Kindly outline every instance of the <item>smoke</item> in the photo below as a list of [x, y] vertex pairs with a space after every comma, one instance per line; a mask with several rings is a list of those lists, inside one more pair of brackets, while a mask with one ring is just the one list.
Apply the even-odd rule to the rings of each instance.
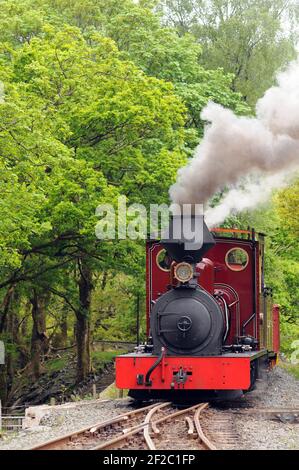
[[288, 135], [297, 140], [299, 139], [299, 58], [298, 61], [291, 63], [288, 67], [285, 72], [278, 74], [277, 78], [278, 86], [272, 87], [267, 91], [262, 99], [258, 101], [256, 108], [258, 118], [272, 131], [274, 135], [283, 134]]
[[266, 92], [263, 98], [258, 101], [256, 108], [256, 118], [238, 117], [230, 110], [211, 102], [202, 111], [201, 118], [211, 123], [205, 128], [204, 138], [195, 151], [195, 155], [187, 166], [179, 170], [176, 183], [170, 188], [170, 197], [174, 203], [182, 204], [207, 203], [210, 197], [223, 188], [228, 186], [230, 190], [216, 208], [207, 208], [206, 221], [211, 226], [223, 222], [225, 218], [233, 212], [239, 212], [245, 209], [253, 208], [270, 197], [272, 190], [284, 186], [299, 164], [299, 61], [290, 64], [286, 70], [277, 76], [277, 86], [273, 87]]
[[224, 196], [219, 205], [215, 207], [207, 207], [205, 214], [205, 221], [209, 227], [214, 227], [220, 224], [230, 215], [254, 208], [256, 206], [267, 202], [271, 195], [273, 190], [277, 188], [281, 188], [288, 184], [290, 175], [283, 172], [277, 174], [265, 177], [257, 177], [257, 181], [251, 181], [251, 178], [247, 178], [240, 184], [230, 189], [228, 193]]

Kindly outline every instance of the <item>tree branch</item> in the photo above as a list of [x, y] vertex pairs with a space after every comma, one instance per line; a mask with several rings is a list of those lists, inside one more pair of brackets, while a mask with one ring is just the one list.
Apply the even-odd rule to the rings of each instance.
[[49, 288], [49, 291], [55, 295], [60, 297], [64, 299], [65, 301], [73, 311], [74, 312], [76, 313], [77, 311], [78, 310], [74, 307], [65, 294], [53, 288]]

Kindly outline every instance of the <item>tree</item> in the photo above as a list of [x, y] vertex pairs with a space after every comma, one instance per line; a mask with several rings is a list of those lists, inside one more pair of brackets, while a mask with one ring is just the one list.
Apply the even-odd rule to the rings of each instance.
[[[240, 94], [232, 91], [233, 74], [224, 73], [222, 69], [206, 70], [201, 63], [202, 47], [189, 33], [181, 37], [175, 29], [164, 26], [155, 11], [155, 2], [126, 0], [19, 0], [2, 0], [0, 12], [0, 78], [5, 84], [5, 97], [0, 103], [0, 187], [1, 191], [0, 250], [0, 324], [5, 325], [3, 333], [16, 348], [17, 357], [10, 354], [15, 366], [20, 367], [29, 358], [36, 377], [43, 372], [43, 360], [48, 346], [51, 353], [57, 330], [63, 326], [65, 336], [67, 323], [75, 327], [77, 354], [77, 381], [84, 379], [90, 370], [90, 343], [93, 334], [104, 334], [102, 329], [109, 328], [112, 334], [130, 338], [130, 331], [121, 331], [134, 325], [136, 295], [142, 291], [144, 280], [144, 247], [142, 242], [97, 240], [94, 233], [97, 220], [95, 209], [100, 204], [109, 202], [116, 207], [118, 195], [127, 195], [128, 203], [136, 202], [145, 204], [168, 202], [168, 187], [174, 182], [178, 168], [183, 165], [202, 134], [201, 109], [211, 99], [242, 113], [250, 111]], [[97, 310], [94, 295], [105, 297], [105, 278], [112, 279], [116, 297], [122, 288], [121, 301], [107, 307], [102, 300], [103, 313]], [[13, 327], [13, 308], [19, 318], [17, 330], [24, 328], [26, 345], [18, 344]], [[112, 312], [108, 321], [106, 311]]]
[[299, 212], [298, 208], [299, 192], [299, 178], [293, 184], [278, 193], [275, 199], [277, 210], [279, 215], [284, 222], [285, 228], [290, 231], [295, 235], [293, 236], [298, 236], [299, 232]]
[[[4, 262], [1, 273], [1, 288], [8, 288], [18, 283], [45, 285], [54, 295], [63, 294], [71, 305], [77, 320], [78, 380], [84, 379], [89, 370], [89, 315], [93, 272], [102, 270], [126, 259], [128, 247], [124, 243], [121, 251], [117, 243], [96, 241], [94, 231], [97, 220], [95, 210], [98, 204], [108, 202], [114, 204], [119, 194], [125, 194], [133, 203], [136, 199], [148, 205], [150, 194], [156, 193], [151, 202], [160, 201], [163, 197], [161, 181], [152, 177], [168, 164], [174, 171], [165, 172], [163, 191], [166, 197], [168, 187], [183, 159], [182, 143], [184, 134], [184, 106], [175, 95], [171, 84], [146, 75], [131, 62], [122, 59], [113, 41], [93, 33], [86, 40], [77, 28], [67, 27], [58, 33], [51, 27], [45, 27], [43, 37], [35, 38], [12, 53], [3, 53], [1, 71], [6, 91], [5, 101], [0, 107], [2, 147], [1, 162], [4, 169], [3, 185], [7, 181], [12, 183], [5, 189], [2, 203], [5, 215], [4, 227], [1, 231], [3, 252], [9, 262]], [[57, 290], [57, 275], [61, 270], [74, 272], [78, 295], [74, 297]], [[37, 316], [33, 315], [34, 322], [33, 337], [39, 342], [40, 329], [37, 323]], [[35, 364], [40, 350], [40, 346], [32, 348]], [[38, 301], [33, 301], [33, 313], [40, 311]], [[11, 207], [21, 208], [16, 215], [11, 211]]]
[[294, 183], [294, 185], [275, 193], [272, 200], [267, 204], [257, 208], [253, 211], [243, 213], [232, 217], [226, 221], [225, 226], [236, 226], [242, 228], [249, 226], [254, 227], [257, 232], [266, 233], [265, 279], [266, 285], [273, 289], [273, 301], [280, 305], [281, 317], [281, 334], [282, 342], [281, 347], [282, 351], [289, 354], [292, 352], [291, 345], [292, 341], [299, 335], [298, 295], [299, 261], [298, 250], [298, 224], [296, 216], [298, 210], [296, 204], [294, 203], [297, 183]]
[[[193, 148], [198, 142], [198, 136], [202, 136], [203, 124], [200, 118], [201, 109], [211, 100], [232, 109], [238, 114], [246, 114], [250, 112], [241, 95], [232, 90], [232, 85], [234, 78], [233, 74], [225, 73], [222, 69], [218, 68], [211, 70], [209, 66], [205, 67], [200, 64], [203, 53], [203, 47], [197, 43], [192, 35], [188, 34], [181, 36], [172, 28], [162, 26], [159, 17], [150, 10], [137, 5], [131, 6], [131, 8], [118, 11], [111, 23], [106, 18], [109, 35], [117, 42], [119, 49], [124, 53], [148, 74], [172, 82], [175, 87], [175, 91], [187, 107], [188, 113], [186, 121], [189, 139], [186, 144]], [[197, 131], [194, 138], [193, 128]]]
[[234, 74], [233, 89], [240, 92], [246, 98], [248, 103], [253, 106], [258, 98], [272, 85], [275, 72], [297, 56], [295, 46], [298, 39], [298, 31], [297, 22], [299, 11], [298, 1], [275, 0], [245, 0], [241, 1], [235, 0], [164, 0], [159, 3], [167, 24], [175, 26], [180, 34], [192, 33], [204, 49], [200, 61], [205, 67], [214, 69], [221, 66], [225, 72]]
[[[66, 21], [80, 29], [87, 38], [94, 30], [114, 40], [123, 58], [132, 61], [147, 74], [173, 83], [177, 94], [186, 104], [188, 111], [186, 126], [188, 130], [186, 137], [186, 147], [193, 149], [198, 142], [203, 130], [203, 123], [200, 119], [200, 113], [203, 107], [211, 100], [233, 109], [238, 113], [245, 114], [250, 112], [239, 93], [234, 93], [232, 87], [234, 76], [230, 73], [224, 73], [222, 69], [211, 70], [200, 65], [203, 52], [201, 45], [197, 43], [194, 37], [188, 33], [181, 37], [174, 28], [165, 27], [161, 22], [161, 17], [155, 13], [155, 2], [141, 2], [137, 3], [132, 0], [104, 0], [100, 2], [96, 0], [75, 1], [63, 0], [56, 1], [50, 0], [23, 0], [16, 6], [12, 0], [6, 0], [3, 10], [0, 14], [0, 27], [2, 14], [4, 28], [3, 35], [10, 42], [17, 46], [37, 36], [43, 35], [42, 23], [46, 21], [56, 29], [60, 29]], [[36, 10], [41, 21], [36, 24]]]
[[33, 322], [32, 324], [31, 347], [31, 358], [32, 370], [35, 378], [38, 379], [41, 373], [41, 359], [43, 355], [47, 352], [49, 346], [48, 342], [48, 338], [46, 332], [46, 311], [45, 311], [47, 300], [49, 297], [49, 292], [43, 293], [43, 295], [38, 292], [34, 287], [30, 301], [32, 305], [32, 318]]

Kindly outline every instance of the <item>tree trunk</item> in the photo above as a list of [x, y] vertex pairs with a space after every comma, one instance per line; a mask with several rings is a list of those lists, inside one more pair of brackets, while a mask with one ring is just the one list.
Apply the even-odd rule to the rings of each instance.
[[6, 364], [2, 365], [0, 365], [0, 399], [2, 403], [2, 405], [6, 403], [8, 391], [7, 384], [7, 371]]
[[9, 313], [7, 317], [7, 326], [6, 330], [8, 339], [9, 337], [10, 346], [10, 350], [7, 354], [6, 356], [7, 370], [7, 377], [8, 381], [9, 389], [11, 389], [13, 382], [16, 356], [16, 352], [15, 348], [16, 346], [14, 334], [14, 330], [15, 316], [14, 312], [10, 309]]
[[30, 350], [27, 345], [26, 343], [26, 339], [28, 335], [28, 320], [31, 315], [31, 310], [32, 308], [30, 300], [27, 300], [24, 307], [25, 309], [24, 315], [20, 323], [19, 327], [20, 347], [20, 368], [22, 369], [27, 365], [30, 360]]
[[[8, 289], [5, 295], [0, 308], [0, 333], [5, 333], [5, 343], [7, 344], [12, 341], [11, 334], [11, 302], [12, 304], [15, 288], [14, 284], [8, 288]], [[13, 366], [12, 355], [6, 349], [5, 356], [5, 364], [0, 366], [0, 400], [4, 403], [6, 402], [11, 384], [13, 379]]]
[[7, 371], [9, 382], [9, 388], [12, 388], [14, 379], [15, 371], [19, 366], [19, 361], [21, 356], [22, 344], [19, 332], [19, 313], [20, 309], [21, 297], [19, 291], [15, 290], [13, 294], [12, 299], [11, 306], [8, 313], [7, 318], [6, 334], [11, 344], [10, 350], [7, 354]]
[[77, 384], [86, 378], [91, 369], [90, 352], [90, 309], [92, 286], [92, 274], [90, 269], [84, 260], [80, 260], [79, 267], [80, 272], [79, 279], [79, 308], [76, 312], [76, 334], [77, 356]]
[[0, 333], [2, 333], [5, 329], [8, 314], [11, 302], [13, 297], [15, 286], [13, 285], [8, 288], [8, 289], [5, 295], [0, 308]]
[[22, 338], [26, 338], [28, 333], [28, 319], [30, 318], [32, 306], [30, 300], [31, 299], [28, 299], [25, 304], [24, 309], [25, 309], [24, 314], [24, 316], [21, 323], [21, 334]]
[[61, 336], [61, 343], [63, 347], [65, 347], [67, 346], [68, 334], [68, 323], [67, 319], [68, 313], [68, 308], [65, 306], [62, 313], [62, 319], [60, 324]]
[[33, 319], [31, 342], [31, 361], [33, 373], [35, 378], [38, 378], [41, 374], [41, 361], [42, 357], [47, 351], [49, 346], [48, 339], [46, 333], [46, 325], [45, 302], [45, 298], [37, 296], [38, 295], [35, 289], [32, 296], [30, 300], [32, 305], [32, 321]]

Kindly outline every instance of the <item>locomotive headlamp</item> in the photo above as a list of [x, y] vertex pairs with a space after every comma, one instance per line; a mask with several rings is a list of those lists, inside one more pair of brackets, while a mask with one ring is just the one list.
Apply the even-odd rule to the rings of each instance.
[[174, 275], [177, 280], [181, 282], [188, 282], [193, 276], [193, 268], [191, 264], [184, 262], [180, 262], [182, 263], [177, 264], [174, 269]]

